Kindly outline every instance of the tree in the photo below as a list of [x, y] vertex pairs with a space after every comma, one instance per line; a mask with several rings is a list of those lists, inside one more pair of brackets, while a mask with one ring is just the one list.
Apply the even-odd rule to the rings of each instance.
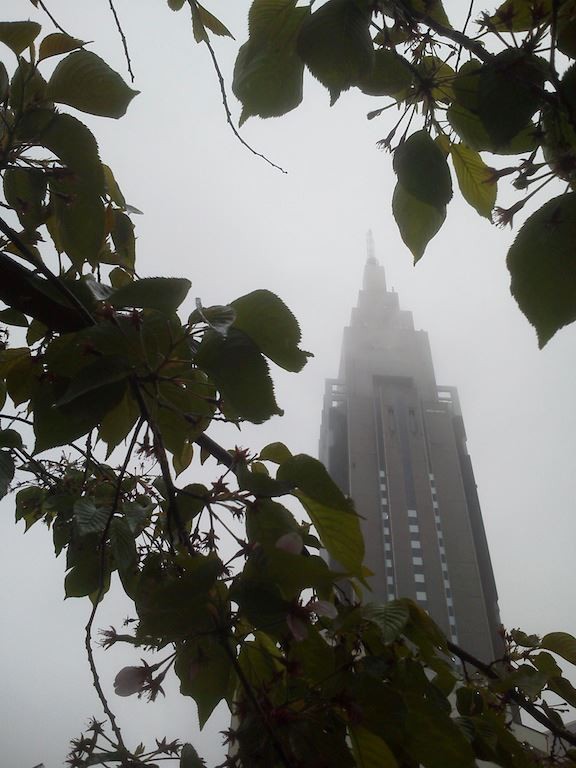
[[[576, 664], [576, 639], [562, 632], [540, 638], [513, 630], [505, 660], [488, 667], [446, 640], [424, 611], [404, 599], [382, 606], [351, 602], [340, 584], [344, 578], [359, 589], [365, 582], [363, 544], [355, 511], [318, 462], [275, 442], [255, 456], [243, 449], [225, 450], [206, 434], [213, 421], [261, 423], [278, 411], [268, 361], [296, 373], [307, 363], [295, 317], [276, 295], [261, 289], [223, 306], [197, 307], [184, 321], [177, 313], [191, 286], [186, 278], [138, 277], [132, 212], [109, 168], [101, 163], [95, 138], [82, 122], [61, 110], [67, 105], [88, 113], [119, 119], [137, 93], [83, 42], [61, 31], [45, 34], [37, 21], [0, 22], [0, 40], [12, 53], [0, 67], [0, 157], [6, 218], [0, 216], [2, 322], [23, 330], [5, 334], [0, 359], [3, 405], [0, 438], [0, 487], [4, 495], [16, 485], [16, 517], [28, 528], [42, 520], [51, 528], [56, 554], [66, 553], [66, 596], [89, 597], [93, 608], [85, 631], [88, 661], [107, 722], [92, 721], [87, 733], [72, 742], [70, 765], [148, 765], [170, 756], [187, 768], [202, 765], [193, 745], [161, 740], [151, 749], [127, 746], [96, 668], [92, 636], [98, 609], [116, 573], [138, 616], [131, 631], [105, 630], [102, 645], [126, 644], [155, 652], [157, 661], [123, 668], [114, 682], [117, 695], [158, 697], [167, 674], [177, 674], [182, 695], [194, 697], [202, 726], [219, 702], [226, 699], [235, 717], [227, 738], [232, 745], [229, 766], [466, 766], [484, 758], [505, 766], [533, 766], [542, 761], [509, 731], [510, 702], [530, 712], [559, 739], [553, 759], [573, 763], [575, 740], [543, 693], [552, 692], [576, 706], [576, 693], [551, 654]], [[240, 51], [233, 86], [247, 114], [280, 114], [297, 102], [304, 63], [329, 87], [333, 99], [361, 77], [404, 77], [402, 100], [415, 115], [424, 106], [425, 127], [402, 142], [394, 158], [400, 186], [394, 209], [410, 212], [409, 227], [427, 227], [431, 207], [440, 214], [451, 185], [445, 154], [466, 158], [471, 147], [431, 141], [427, 129], [445, 135], [435, 114], [449, 85], [456, 94], [458, 77], [484, 78], [464, 72], [440, 75], [438, 61], [429, 62], [423, 29], [454, 39], [437, 3], [422, 17], [405, 3], [391, 6], [396, 30], [418, 53], [414, 64], [386, 47], [366, 46], [370, 15], [363, 3], [330, 0], [312, 14], [290, 2], [254, 1], [251, 11], [250, 40]], [[191, 1], [195, 39], [211, 47], [210, 36], [228, 31], [207, 9]], [[181, 480], [197, 453], [197, 459], [219, 462], [212, 486]], [[561, 3], [527, 30], [560, 37]], [[501, 149], [483, 112], [470, 108], [492, 141], [489, 149]], [[335, 572], [316, 553], [321, 545], [341, 567]], [[539, 67], [521, 57], [519, 81]], [[234, 543], [235, 556], [223, 560], [222, 539]], [[42, 77], [46, 61], [61, 56], [49, 79]], [[430, 70], [428, 96], [416, 87]], [[297, 504], [310, 521], [302, 524], [291, 510]], [[477, 40], [467, 43], [485, 67]], [[461, 673], [450, 660], [457, 655], [465, 665]], [[548, 94], [535, 73], [535, 90]], [[185, 6], [184, 0], [168, 3], [175, 11]], [[456, 696], [455, 714], [448, 696]]]

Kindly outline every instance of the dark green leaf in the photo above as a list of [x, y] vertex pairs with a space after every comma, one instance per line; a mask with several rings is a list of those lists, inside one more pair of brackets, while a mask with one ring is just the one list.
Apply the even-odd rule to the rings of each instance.
[[17, 431], [13, 429], [0, 429], [0, 447], [5, 448], [23, 448], [23, 444], [21, 435]]
[[134, 307], [154, 309], [167, 314], [174, 312], [186, 297], [191, 286], [190, 281], [182, 278], [162, 277], [151, 277], [134, 281], [118, 289], [111, 295], [109, 300], [112, 305], [118, 308], [130, 308]]
[[[179, 768], [204, 768], [205, 764], [198, 754], [194, 747], [189, 743], [185, 743], [182, 748], [180, 758]], [[177, 10], [174, 7], [173, 10]], [[173, 4], [174, 0], [172, 0]]]
[[374, 65], [372, 71], [359, 82], [359, 88], [365, 93], [372, 96], [392, 96], [401, 99], [412, 85], [413, 73], [407, 61], [395, 51], [385, 48], [377, 49], [374, 55]]
[[138, 574], [138, 557], [134, 534], [127, 520], [123, 518], [116, 517], [112, 519], [110, 527], [110, 542], [115, 564], [118, 570], [122, 584], [126, 593], [132, 598], [134, 594], [135, 580]]
[[229, 38], [235, 39], [228, 29], [222, 22], [199, 3], [197, 3], [198, 12], [202, 23], [205, 28], [210, 30], [214, 34], [218, 36], [231, 37]]
[[433, 207], [441, 214], [452, 197], [452, 184], [449, 168], [444, 154], [425, 129], [413, 134], [395, 150], [393, 164], [399, 183], [408, 193], [419, 201]]
[[548, 680], [548, 688], [559, 696], [568, 704], [573, 707], [576, 707], [576, 689], [569, 680], [561, 676], [557, 676]]
[[269, 461], [277, 464], [281, 464], [291, 458], [292, 455], [287, 447], [283, 443], [275, 442], [264, 447], [261, 451], [258, 457], [260, 461]]
[[226, 336], [229, 329], [233, 324], [236, 318], [235, 310], [230, 305], [220, 306], [202, 307], [201, 302], [197, 299], [196, 303], [197, 307], [190, 315], [188, 321], [189, 324], [205, 323], [210, 326], [213, 330], [222, 335]]
[[492, 28], [502, 32], [525, 32], [534, 28], [548, 20], [551, 12], [552, 0], [505, 0], [489, 18], [487, 22]]
[[57, 32], [47, 35], [41, 42], [39, 48], [39, 61], [56, 55], [60, 55], [82, 47], [86, 43], [63, 32]]
[[393, 215], [399, 228], [402, 239], [413, 255], [415, 263], [421, 258], [429, 242], [437, 233], [441, 227], [446, 217], [446, 208], [439, 209], [435, 206], [423, 202], [406, 190], [399, 181], [395, 187], [392, 204]]
[[119, 74], [110, 68], [106, 62], [91, 51], [81, 50], [70, 54], [58, 64], [52, 75], [48, 84], [48, 96], [56, 102], [66, 104], [87, 113], [108, 117], [118, 118], [124, 115], [130, 102], [138, 92], [128, 87]]
[[240, 489], [248, 491], [257, 497], [263, 497], [267, 498], [284, 495], [290, 492], [293, 486], [289, 483], [279, 481], [272, 478], [267, 474], [260, 472], [253, 471], [244, 463], [240, 463], [237, 467], [237, 476]]
[[17, 56], [21, 54], [24, 49], [30, 47], [41, 30], [41, 25], [36, 22], [30, 21], [15, 21], [11, 22], [3, 21], [0, 24], [0, 41], [9, 47]]
[[114, 245], [117, 258], [120, 265], [130, 271], [134, 271], [135, 261], [135, 246], [134, 225], [129, 217], [121, 211], [113, 210], [113, 225], [111, 231], [111, 235]]
[[262, 353], [278, 365], [290, 371], [301, 371], [310, 354], [299, 349], [298, 345], [301, 339], [301, 333], [297, 320], [285, 304], [279, 297], [267, 290], [258, 290], [234, 300], [231, 305], [237, 315], [233, 326], [249, 336], [256, 344]]
[[302, 25], [297, 46], [298, 53], [311, 72], [330, 92], [332, 105], [337, 100], [341, 92], [361, 82], [371, 72], [374, 61], [374, 48], [369, 29], [371, 17], [370, 11], [353, 0], [329, 0], [308, 17]]
[[282, 414], [275, 401], [273, 386], [268, 370], [268, 366], [259, 349], [250, 337], [233, 327], [226, 338], [211, 331], [206, 333], [196, 357], [196, 364], [206, 372], [216, 386], [224, 400], [224, 406], [232, 418], [243, 418], [258, 424], [277, 414]]
[[9, 485], [13, 478], [15, 470], [14, 461], [10, 452], [5, 450], [0, 450], [0, 498], [3, 498], [8, 493]]
[[188, 643], [177, 652], [175, 664], [175, 671], [180, 680], [180, 692], [184, 695], [192, 696], [197, 703], [199, 724], [202, 729], [215, 708], [226, 695], [229, 687], [232, 668], [229, 656], [217, 639], [207, 636], [197, 641]]
[[102, 589], [102, 597], [110, 587], [110, 571], [109, 558], [105, 556], [103, 565], [99, 554], [95, 549], [86, 553], [79, 563], [73, 566], [66, 576], [64, 584], [66, 597], [79, 597], [90, 596], [91, 602], [95, 602]]
[[358, 768], [396, 768], [397, 762], [392, 752], [384, 740], [371, 731], [361, 726], [356, 725], [350, 728], [350, 737]]
[[522, 227], [508, 253], [507, 262], [511, 277], [511, 290], [521, 309], [535, 328], [538, 336], [539, 346], [543, 347], [558, 330], [576, 319], [576, 253], [574, 247], [576, 240], [576, 193], [570, 193], [552, 199], [531, 215]]
[[74, 518], [78, 531], [81, 536], [94, 533], [102, 533], [106, 527], [110, 514], [110, 509], [100, 506], [96, 506], [93, 499], [85, 497], [75, 502], [74, 507]]
[[0, 323], [3, 324], [21, 327], [28, 327], [29, 323], [28, 319], [23, 313], [11, 308], [0, 311]]
[[451, 25], [443, 6], [442, 0], [408, 0], [408, 5], [417, 12], [433, 20], [446, 27], [451, 28]]
[[477, 113], [491, 139], [498, 145], [508, 143], [521, 131], [529, 126], [532, 117], [539, 106], [544, 84], [544, 66], [542, 61], [520, 49], [508, 49], [496, 55], [488, 64], [483, 66], [479, 74]]
[[327, 506], [348, 512], [352, 511], [352, 505], [332, 479], [324, 466], [320, 461], [305, 454], [299, 454], [291, 457], [282, 463], [277, 472], [277, 479], [297, 488], [309, 497]]
[[572, 664], [576, 665], [576, 638], [569, 634], [564, 632], [554, 632], [546, 635], [542, 638], [541, 647], [553, 652], [557, 654]]
[[131, 368], [126, 360], [118, 356], [108, 356], [96, 360], [80, 370], [78, 374], [70, 383], [64, 394], [56, 403], [57, 407], [64, 405], [89, 392], [99, 389], [112, 383], [126, 380]]
[[47, 188], [47, 183], [45, 174], [39, 170], [22, 168], [9, 168], [4, 173], [4, 190], [6, 201], [16, 212], [22, 225], [26, 229], [34, 230], [44, 222], [46, 216], [44, 204]]
[[0, 61], [0, 102], [4, 102], [8, 98], [10, 85], [10, 80], [5, 65]]

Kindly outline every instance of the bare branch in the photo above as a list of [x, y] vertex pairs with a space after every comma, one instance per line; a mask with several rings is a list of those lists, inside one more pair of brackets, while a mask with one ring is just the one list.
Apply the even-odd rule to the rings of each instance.
[[109, 0], [109, 6], [114, 18], [116, 26], [121, 38], [125, 56], [127, 64], [127, 68], [132, 82], [134, 82], [135, 78], [132, 68], [131, 64], [131, 60], [127, 43], [127, 40], [122, 27], [117, 13], [114, 5], [113, 0]]

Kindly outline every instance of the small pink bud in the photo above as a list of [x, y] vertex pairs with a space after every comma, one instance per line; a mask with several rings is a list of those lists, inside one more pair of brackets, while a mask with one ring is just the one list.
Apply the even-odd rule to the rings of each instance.
[[299, 555], [302, 551], [304, 546], [302, 538], [298, 533], [294, 532], [286, 533], [278, 539], [275, 544], [276, 548], [280, 549], [290, 554]]
[[120, 696], [129, 696], [142, 691], [149, 677], [149, 668], [145, 667], [125, 667], [119, 671], [115, 678], [114, 683], [115, 693]]

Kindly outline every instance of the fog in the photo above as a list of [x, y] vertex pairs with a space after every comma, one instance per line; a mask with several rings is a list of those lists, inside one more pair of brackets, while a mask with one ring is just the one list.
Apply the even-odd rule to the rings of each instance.
[[[300, 375], [273, 370], [278, 401], [286, 413], [259, 427], [220, 429], [211, 434], [227, 446], [241, 444], [255, 450], [278, 439], [294, 451], [316, 455], [324, 379], [337, 374], [342, 333], [358, 294], [366, 251], [366, 231], [373, 229], [378, 259], [385, 265], [388, 283], [398, 291], [402, 308], [413, 310], [416, 326], [429, 332], [438, 383], [458, 387], [499, 593], [504, 625], [542, 634], [556, 629], [575, 633], [574, 596], [576, 521], [574, 510], [576, 475], [574, 470], [576, 325], [562, 330], [539, 352], [535, 333], [510, 296], [504, 256], [515, 232], [496, 229], [456, 198], [449, 204], [447, 221], [415, 268], [390, 213], [394, 180], [390, 155], [375, 148], [399, 115], [392, 109], [373, 122], [365, 119], [375, 100], [348, 92], [330, 109], [328, 94], [310, 77], [306, 78], [304, 104], [296, 112], [275, 120], [250, 119], [241, 131], [246, 141], [288, 171], [282, 174], [242, 147], [227, 126], [219, 88], [206, 48], [195, 44], [187, 11], [174, 14], [161, 0], [117, 1], [140, 92], [121, 121], [83, 117], [97, 136], [103, 160], [112, 167], [128, 201], [145, 213], [136, 218], [139, 273], [188, 276], [204, 305], [226, 302], [257, 288], [268, 288], [281, 296], [301, 322], [304, 347], [315, 355]], [[89, 615], [89, 600], [63, 600], [64, 561], [54, 559], [50, 533], [38, 525], [27, 534], [13, 524], [13, 498], [2, 502], [0, 550], [3, 686], [0, 738], [3, 765], [30, 768], [42, 760], [47, 768], [62, 766], [70, 737], [77, 736], [91, 714], [101, 717], [83, 650], [83, 627]], [[111, 697], [129, 744], [164, 736], [193, 741], [211, 766], [219, 754], [217, 731], [227, 726], [223, 715], [198, 736], [194, 701], [179, 699], [175, 685], [167, 688], [167, 700], [153, 704]], [[66, 30], [85, 41], [126, 77], [122, 47], [106, 2], [47, 0], [50, 10]], [[243, 40], [247, 2], [212, 1], [206, 4]], [[139, 655], [115, 648], [98, 654], [107, 691], [118, 668], [136, 662]], [[25, 0], [4, 0], [2, 18], [38, 18], [46, 33], [53, 30], [48, 18]], [[106, 601], [97, 618], [97, 626], [120, 625], [128, 610], [119, 595]], [[228, 85], [237, 44], [220, 38], [214, 44]], [[445, 4], [455, 26], [466, 10], [454, 0]], [[236, 120], [240, 109], [230, 94], [230, 103]]]

